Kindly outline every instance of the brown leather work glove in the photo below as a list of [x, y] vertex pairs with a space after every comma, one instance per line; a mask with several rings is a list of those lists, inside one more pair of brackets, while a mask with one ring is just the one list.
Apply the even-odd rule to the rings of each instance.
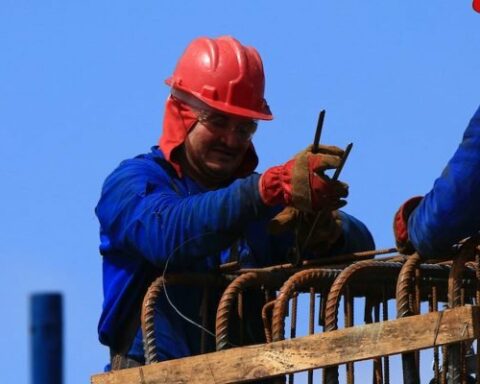
[[267, 205], [273, 206], [279, 204], [295, 207], [305, 212], [313, 212], [321, 210], [332, 210], [340, 208], [346, 204], [345, 198], [348, 194], [348, 185], [337, 180], [331, 180], [323, 171], [330, 169], [334, 169], [340, 166], [344, 151], [336, 147], [320, 145], [316, 154], [311, 152], [311, 146], [297, 154], [293, 159], [282, 165], [269, 168], [261, 176], [259, 182], [259, 191], [262, 201]]
[[[306, 250], [313, 251], [317, 253], [324, 253], [329, 250], [332, 245], [339, 239], [342, 233], [342, 225], [340, 216], [337, 210], [331, 211], [321, 211], [316, 221], [317, 213], [302, 213], [294, 207], [287, 207], [274, 217], [270, 222], [268, 228], [269, 232], [277, 235], [290, 230], [295, 230], [298, 237], [299, 244]], [[313, 231], [311, 232], [313, 226]]]

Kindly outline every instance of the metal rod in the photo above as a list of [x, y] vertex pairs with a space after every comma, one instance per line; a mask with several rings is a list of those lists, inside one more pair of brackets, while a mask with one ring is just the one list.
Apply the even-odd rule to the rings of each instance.
[[[388, 316], [388, 299], [386, 291], [386, 287], [387, 286], [383, 285], [382, 290], [382, 321], [388, 321], [389, 317]], [[384, 379], [383, 383], [385, 384], [389, 384], [390, 382], [390, 371], [389, 356], [384, 356], [383, 361], [384, 369], [383, 374], [384, 372]]]
[[[341, 172], [346, 161], [353, 146], [353, 143], [349, 143], [346, 148], [340, 164], [338, 168], [335, 171], [334, 175], [332, 176], [332, 180], [337, 180]], [[316, 227], [319, 220], [322, 215], [321, 216], [322, 212], [321, 209], [316, 215], [308, 234], [305, 240], [302, 248], [300, 253], [300, 257], [301, 255], [305, 250]]]
[[[345, 324], [345, 328], [353, 326], [354, 322], [354, 299], [349, 286], [348, 285], [345, 287], [344, 300], [344, 304]], [[354, 384], [354, 363], [346, 363], [347, 379], [347, 384]]]
[[353, 143], [349, 143], [346, 148], [344, 152], [344, 154], [341, 160], [341, 162], [339, 166], [335, 171], [334, 175], [332, 176], [332, 180], [337, 180], [343, 168], [351, 150], [353, 146]]
[[[295, 294], [292, 299], [291, 304], [291, 315], [290, 334], [290, 338], [293, 339], [296, 337], [297, 318], [298, 300], [298, 293], [295, 293]], [[294, 375], [293, 373], [288, 375], [288, 380], [289, 384], [292, 384], [294, 379]]]
[[[315, 315], [315, 291], [314, 287], [310, 287], [309, 304], [309, 330], [308, 334], [311, 335], [314, 333]], [[312, 384], [313, 382], [313, 370], [308, 370], [307, 380], [308, 384]]]
[[[375, 367], [374, 371], [375, 377], [374, 379], [376, 384], [382, 384], [383, 382], [383, 375], [382, 362], [381, 358], [375, 358], [374, 361], [374, 367]], [[374, 318], [374, 322], [380, 322], [380, 303], [377, 298], [377, 300], [374, 304], [373, 309]]]
[[312, 153], [318, 153], [320, 138], [323, 126], [325, 115], [325, 110], [322, 110], [319, 114], [316, 131], [315, 133], [314, 140], [312, 148]]
[[[436, 345], [436, 347], [434, 347], [434, 375], [435, 381], [436, 383], [440, 381], [440, 376], [439, 355], [439, 349]], [[437, 312], [438, 310], [438, 301], [437, 288], [434, 284], [432, 287], [431, 308], [431, 312]]]
[[237, 297], [237, 306], [239, 322], [239, 341], [240, 345], [244, 345], [245, 333], [245, 328], [244, 307], [244, 299], [243, 290], [240, 290]]

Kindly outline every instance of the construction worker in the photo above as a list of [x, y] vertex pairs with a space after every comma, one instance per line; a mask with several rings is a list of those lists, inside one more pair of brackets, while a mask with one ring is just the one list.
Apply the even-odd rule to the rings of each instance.
[[[318, 154], [305, 149], [285, 164], [270, 168], [261, 175], [254, 172], [258, 160], [252, 141], [259, 120], [271, 120], [273, 116], [264, 98], [264, 77], [262, 60], [254, 48], [245, 46], [231, 36], [213, 39], [201, 37], [191, 42], [179, 60], [172, 76], [166, 80], [171, 92], [166, 102], [162, 134], [158, 144], [150, 152], [122, 162], [106, 179], [96, 211], [100, 224], [100, 251], [103, 256], [104, 304], [98, 328], [100, 342], [110, 347], [114, 368], [129, 367], [144, 363], [141, 331], [138, 327], [138, 310], [149, 283], [168, 266], [167, 272], [203, 272], [212, 271], [235, 256], [242, 267], [260, 267], [282, 262], [293, 243], [293, 233], [269, 234], [266, 228], [270, 220], [286, 206], [305, 212], [302, 222], [308, 224], [318, 211], [323, 212], [306, 253], [311, 257], [327, 253], [332, 254], [373, 249], [374, 245], [371, 235], [363, 223], [338, 209], [345, 204], [347, 184], [329, 179], [324, 170], [339, 167], [343, 151], [335, 147], [321, 146]], [[200, 350], [200, 330], [177, 314], [165, 298], [161, 296], [156, 313], [157, 347], [161, 361], [197, 354]], [[202, 299], [202, 289], [175, 285], [167, 288], [169, 297], [181, 313], [192, 322], [200, 323], [199, 310]], [[308, 231], [307, 225], [298, 225], [300, 236]], [[126, 330], [136, 324], [131, 335]]]
[[452, 247], [461, 240], [480, 232], [480, 179], [478, 175], [480, 168], [480, 107], [472, 118], [465, 132], [461, 143], [439, 178], [435, 182], [432, 189], [423, 197], [414, 197], [405, 202], [395, 214], [394, 223], [394, 233], [398, 249], [407, 255], [416, 251], [424, 258], [434, 258], [448, 253]]

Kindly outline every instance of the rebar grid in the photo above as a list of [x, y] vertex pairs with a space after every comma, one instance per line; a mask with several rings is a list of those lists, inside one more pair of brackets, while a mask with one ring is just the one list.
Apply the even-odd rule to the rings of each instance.
[[[345, 291], [348, 283], [361, 272], [367, 272], [371, 274], [390, 271], [399, 272], [403, 264], [396, 262], [377, 261], [371, 260], [364, 260], [351, 265], [343, 270], [337, 277], [332, 285], [327, 299], [325, 319], [325, 332], [336, 330], [337, 326], [338, 308], [341, 296]], [[338, 367], [333, 367], [325, 368], [325, 379], [327, 384], [338, 384]]]
[[[219, 286], [219, 281], [233, 280], [225, 290], [217, 308], [216, 321], [216, 339], [217, 351], [232, 346], [228, 340], [230, 327], [242, 328], [242, 317], [247, 321], [249, 315], [242, 307], [242, 294], [246, 288], [266, 290], [266, 297], [274, 298], [277, 290], [277, 298], [266, 302], [261, 311], [267, 343], [284, 340], [285, 324], [289, 301], [300, 293], [307, 292], [309, 296], [308, 335], [314, 332], [315, 312], [318, 312], [318, 325], [324, 323], [324, 332], [337, 329], [338, 311], [341, 297], [345, 297], [344, 306], [345, 327], [353, 326], [354, 298], [365, 297], [365, 323], [388, 320], [388, 300], [396, 299], [397, 317], [404, 317], [420, 313], [420, 304], [428, 301], [428, 312], [437, 311], [439, 302], [448, 302], [450, 307], [461, 305], [474, 299], [478, 306], [480, 299], [480, 277], [479, 258], [475, 239], [464, 243], [452, 261], [444, 259], [425, 262], [419, 255], [406, 256], [400, 255], [378, 259], [370, 259], [379, 254], [374, 251], [342, 256], [336, 263], [334, 259], [309, 261], [298, 267], [289, 264], [259, 269], [239, 269], [238, 265], [229, 265], [222, 277], [214, 276], [169, 275], [166, 280], [170, 284]], [[434, 348], [434, 382], [462, 383], [466, 378], [465, 348], [457, 344], [444, 349], [440, 357], [439, 348]], [[156, 352], [153, 319], [155, 302], [162, 293], [164, 280], [160, 277], [152, 284], [145, 297], [142, 312], [142, 329], [144, 333], [146, 363], [157, 362], [158, 356]], [[405, 383], [419, 383], [419, 364], [413, 353], [402, 356]], [[387, 355], [374, 359], [373, 383], [390, 383], [389, 361]], [[324, 382], [328, 384], [338, 384], [338, 366], [324, 369]], [[292, 300], [290, 338], [296, 337], [296, 300]], [[353, 364], [348, 364], [346, 378], [348, 384], [354, 384]], [[235, 306], [240, 324], [229, 324], [229, 315]], [[315, 293], [321, 293], [318, 307], [315, 306]], [[308, 372], [308, 383], [313, 382], [313, 370]], [[411, 355], [409, 364], [404, 362], [403, 357]], [[201, 313], [205, 313], [208, 303], [204, 302]], [[288, 375], [289, 382], [293, 382], [293, 375]], [[202, 333], [202, 346], [206, 337]], [[354, 264], [348, 264], [348, 257]]]

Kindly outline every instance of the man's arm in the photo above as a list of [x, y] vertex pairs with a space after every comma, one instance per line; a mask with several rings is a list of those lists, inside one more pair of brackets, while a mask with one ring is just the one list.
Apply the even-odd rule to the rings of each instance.
[[117, 249], [141, 256], [158, 266], [162, 266], [172, 254], [171, 265], [188, 265], [193, 263], [195, 259], [215, 254], [229, 246], [238, 236], [248, 222], [259, 217], [268, 210], [261, 201], [258, 191], [258, 175], [252, 175], [244, 179], [237, 180], [227, 187], [214, 191], [200, 193], [189, 196], [187, 191], [176, 191], [172, 185], [173, 181], [168, 174], [155, 163], [142, 159], [135, 159], [124, 162], [105, 182], [101, 198], [96, 210], [104, 236], [108, 238], [104, 246], [103, 252]]
[[423, 257], [433, 257], [448, 252], [452, 245], [463, 239], [472, 235], [480, 230], [480, 107], [471, 120], [464, 134], [463, 141], [430, 191], [409, 214], [396, 218], [400, 224], [405, 224], [409, 231], [401, 241], [408, 240]]

